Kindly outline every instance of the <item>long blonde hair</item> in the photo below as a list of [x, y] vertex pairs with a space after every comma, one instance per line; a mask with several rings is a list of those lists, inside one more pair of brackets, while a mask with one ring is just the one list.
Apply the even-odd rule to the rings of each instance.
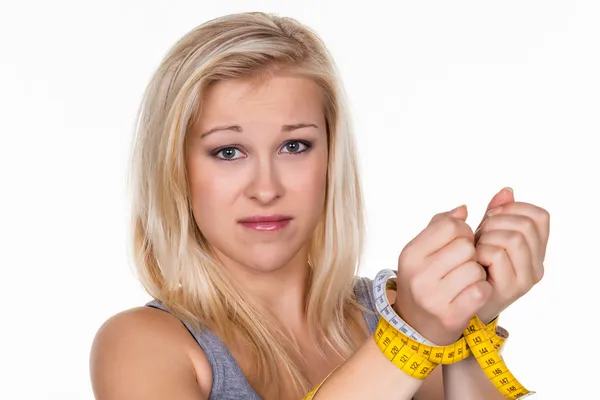
[[311, 389], [304, 375], [306, 367], [296, 345], [271, 315], [246, 298], [214, 256], [195, 222], [191, 209], [185, 159], [186, 133], [201, 107], [203, 93], [211, 83], [282, 70], [313, 79], [322, 89], [325, 96], [325, 114], [328, 130], [328, 149], [329, 153], [326, 202], [323, 216], [310, 240], [309, 262], [311, 270], [310, 290], [306, 306], [311, 335], [320, 350], [332, 349], [346, 358], [358, 347], [351, 335], [355, 311], [360, 309], [354, 297], [353, 286], [363, 246], [363, 201], [359, 180], [356, 148], [344, 101], [345, 97], [333, 60], [317, 35], [294, 19], [263, 13], [243, 13], [225, 16], [204, 23], [182, 37], [165, 56], [148, 85], [138, 114], [133, 149], [130, 181], [132, 188], [133, 256], [139, 278], [150, 295], [164, 304], [175, 314], [200, 329], [209, 321], [226, 343], [231, 340], [234, 329], [246, 339], [256, 360], [251, 370], [244, 371], [251, 381], [277, 395], [281, 366], [290, 376], [299, 395]]

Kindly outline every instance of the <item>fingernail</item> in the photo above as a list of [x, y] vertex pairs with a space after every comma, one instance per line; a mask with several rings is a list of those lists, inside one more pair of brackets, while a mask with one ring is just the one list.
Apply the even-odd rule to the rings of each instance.
[[504, 190], [508, 191], [514, 194], [514, 190], [510, 187], [506, 187], [501, 190]]
[[453, 212], [459, 210], [461, 208], [466, 207], [466, 205], [464, 204], [462, 205], [461, 205], [451, 210], [450, 212]]
[[486, 215], [486, 216], [491, 217], [491, 216], [499, 214], [502, 210], [503, 207], [501, 206], [496, 208], [495, 208], [488, 211]]

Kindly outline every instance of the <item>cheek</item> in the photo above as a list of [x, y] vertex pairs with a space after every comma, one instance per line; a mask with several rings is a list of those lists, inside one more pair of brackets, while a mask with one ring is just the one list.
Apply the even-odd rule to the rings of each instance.
[[197, 224], [201, 230], [209, 229], [219, 222], [219, 216], [230, 215], [223, 209], [229, 209], [237, 192], [234, 182], [221, 174], [215, 168], [211, 168], [210, 163], [190, 162], [188, 170], [192, 207]]
[[320, 156], [303, 165], [302, 167], [289, 171], [289, 176], [286, 180], [288, 190], [286, 190], [287, 194], [298, 208], [306, 210], [314, 215], [310, 219], [320, 218], [325, 200], [326, 193], [327, 171], [327, 160], [326, 156]]

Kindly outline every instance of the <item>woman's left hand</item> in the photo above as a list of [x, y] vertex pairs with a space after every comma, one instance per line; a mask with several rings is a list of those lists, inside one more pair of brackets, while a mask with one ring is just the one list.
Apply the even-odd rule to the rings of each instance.
[[475, 234], [476, 255], [478, 263], [487, 268], [489, 282], [493, 288], [492, 296], [478, 313], [479, 318], [486, 324], [490, 322], [512, 303], [524, 295], [536, 284], [541, 280], [544, 274], [544, 261], [549, 235], [550, 216], [547, 211], [534, 205], [522, 202], [515, 202], [512, 191], [505, 189], [496, 195], [490, 204], [491, 207]]

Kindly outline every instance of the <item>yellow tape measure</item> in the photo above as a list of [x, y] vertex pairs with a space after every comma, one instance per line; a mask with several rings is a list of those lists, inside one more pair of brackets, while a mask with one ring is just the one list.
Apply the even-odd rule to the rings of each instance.
[[497, 319], [486, 327], [476, 315], [472, 318], [462, 337], [455, 344], [444, 346], [439, 346], [432, 343], [423, 337], [398, 316], [393, 310], [388, 300], [386, 291], [391, 279], [397, 277], [393, 270], [383, 270], [376, 277], [374, 281], [374, 292], [377, 309], [381, 316], [377, 329], [374, 336], [378, 346], [383, 353], [390, 361], [404, 372], [417, 379], [425, 379], [437, 365], [457, 363], [472, 354], [486, 375], [498, 390], [508, 399], [520, 399], [536, 394], [524, 387], [509, 370], [499, 352], [507, 336], [507, 332], [497, 326]]
[[322, 386], [326, 379], [324, 379], [321, 383], [314, 388], [301, 399], [304, 400], [312, 400], [316, 393], [320, 388]]

